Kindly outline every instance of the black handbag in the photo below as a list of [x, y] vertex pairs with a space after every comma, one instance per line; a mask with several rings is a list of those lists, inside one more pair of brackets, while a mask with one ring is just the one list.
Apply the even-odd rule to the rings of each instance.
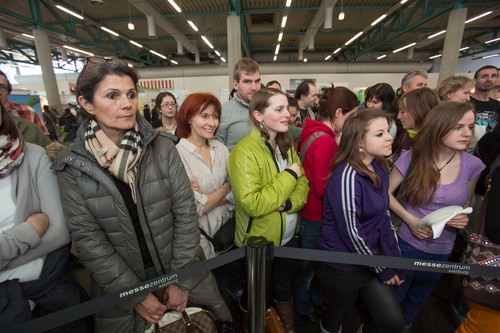
[[235, 227], [235, 216], [234, 216], [225, 222], [213, 237], [213, 238], [208, 235], [204, 230], [200, 228], [200, 233], [208, 240], [212, 243], [216, 252], [226, 252], [233, 247], [234, 243]]

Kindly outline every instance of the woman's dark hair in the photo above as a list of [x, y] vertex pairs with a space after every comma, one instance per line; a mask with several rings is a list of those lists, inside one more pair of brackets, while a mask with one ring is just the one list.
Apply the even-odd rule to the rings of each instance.
[[16, 126], [14, 121], [9, 113], [7, 109], [3, 104], [4, 103], [0, 103], [1, 111], [2, 123], [0, 127], [0, 135], [7, 135], [11, 138], [16, 138], [19, 134], [19, 132]]
[[86, 64], [77, 79], [76, 92], [77, 100], [79, 96], [81, 96], [91, 103], [93, 103], [94, 95], [100, 82], [108, 75], [116, 75], [122, 77], [129, 76], [132, 80], [136, 88], [139, 80], [139, 77], [136, 71], [130, 67], [126, 61], [116, 58], [111, 59], [97, 58], [100, 61], [92, 60], [94, 58], [87, 58]]
[[[177, 103], [175, 96], [172, 93], [168, 92], [163, 92], [158, 94], [155, 100], [155, 105], [153, 109], [153, 112], [158, 112], [161, 119], [161, 104], [163, 100], [164, 97], [168, 96], [172, 97], [176, 105]], [[177, 111], [177, 108], [176, 109]]]
[[398, 110], [396, 103], [396, 96], [394, 90], [390, 84], [384, 83], [380, 83], [368, 88], [365, 92], [365, 107], [368, 101], [374, 97], [378, 100], [383, 103], [382, 110], [392, 114], [397, 112]]
[[298, 110], [298, 102], [296, 98], [289, 96], [287, 96], [288, 102], [288, 106], [291, 107], [296, 107]]
[[[249, 106], [249, 114], [252, 121], [254, 125], [260, 132], [264, 134], [267, 140], [269, 140], [269, 134], [266, 128], [260, 126], [261, 124], [254, 118], [253, 112], [256, 110], [262, 114], [264, 113], [266, 108], [270, 106], [270, 98], [281, 94], [286, 97], [286, 94], [279, 90], [274, 89], [270, 88], [262, 88], [254, 94], [254, 95]], [[279, 147], [281, 155], [285, 160], [289, 157], [287, 152], [293, 145], [293, 140], [288, 130], [287, 132], [281, 133], [277, 133], [275, 140], [277, 146]]]
[[49, 106], [47, 105], [43, 105], [43, 110], [47, 112], [51, 111], [49, 110]]
[[[213, 95], [209, 93], [190, 93], [183, 102], [177, 114], [177, 130], [176, 135], [180, 138], [187, 138], [191, 132], [191, 126], [189, 123], [192, 118], [197, 115], [211, 106], [214, 107], [214, 112], [218, 115], [220, 124], [221, 112], [221, 105], [219, 100]], [[217, 132], [217, 127], [213, 134], [215, 136]]]
[[356, 95], [351, 91], [347, 88], [343, 87], [334, 87], [332, 83], [332, 87], [322, 87], [321, 90], [319, 102], [318, 120], [321, 121], [328, 119], [334, 124], [336, 111], [339, 107], [342, 111], [343, 116], [344, 115], [351, 111], [359, 105], [359, 101]]

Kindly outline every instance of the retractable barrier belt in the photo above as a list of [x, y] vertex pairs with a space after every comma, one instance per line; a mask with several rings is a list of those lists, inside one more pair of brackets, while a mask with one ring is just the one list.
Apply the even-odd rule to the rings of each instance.
[[[42, 332], [65, 324], [135, 298], [176, 283], [242, 258], [246, 255], [246, 246], [216, 257], [148, 281], [123, 291], [112, 293], [63, 310], [1, 331], [7, 333], [30, 332]], [[279, 257], [315, 261], [331, 262], [367, 266], [376, 266], [396, 268], [411, 270], [429, 271], [442, 273], [500, 278], [500, 268], [459, 263], [412, 259], [374, 255], [366, 255], [350, 253], [279, 247], [274, 247], [274, 256]]]

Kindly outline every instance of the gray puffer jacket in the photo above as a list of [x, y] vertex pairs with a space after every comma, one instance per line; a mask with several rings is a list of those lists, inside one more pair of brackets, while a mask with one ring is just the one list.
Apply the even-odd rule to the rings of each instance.
[[[61, 152], [56, 158], [53, 167], [57, 172], [64, 212], [69, 229], [81, 261], [91, 274], [91, 297], [95, 298], [105, 294], [112, 293], [138, 284], [147, 279], [138, 242], [134, 227], [123, 199], [108, 171], [102, 168], [91, 153], [85, 149], [84, 134], [89, 120], [86, 120], [79, 129], [75, 143]], [[157, 132], [138, 114], [137, 119], [143, 140], [143, 148], [136, 175], [137, 206], [141, 225], [154, 264], [159, 275], [175, 271], [199, 262], [204, 259], [200, 246], [200, 236], [194, 198], [190, 183], [171, 137], [167, 134]], [[133, 300], [105, 310], [96, 315], [96, 332], [132, 332], [143, 333], [145, 321], [134, 311], [134, 307], [145, 299], [144, 295]], [[206, 273], [187, 280], [179, 281], [178, 286], [182, 289], [191, 290], [207, 277]]]

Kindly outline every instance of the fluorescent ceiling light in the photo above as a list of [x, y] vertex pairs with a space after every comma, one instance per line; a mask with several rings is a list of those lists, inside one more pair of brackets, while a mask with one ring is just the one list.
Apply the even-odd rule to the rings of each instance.
[[500, 36], [499, 38], [492, 39], [485, 42], [485, 44], [491, 43], [497, 41], [499, 41], [500, 40]]
[[489, 58], [493, 57], [500, 56], [500, 54], [494, 54], [492, 55], [484, 56], [483, 59]]
[[208, 46], [212, 49], [214, 48], [213, 46], [205, 36], [201, 36], [201, 37]]
[[284, 28], [286, 26], [287, 16], [284, 16], [282, 19], [281, 27]]
[[163, 59], [167, 59], [167, 57], [153, 50], [149, 50], [149, 52], [153, 54], [158, 56], [159, 57]]
[[431, 59], [437, 58], [443, 56], [440, 54], [437, 55], [431, 56], [428, 58]]
[[178, 62], [174, 60], [170, 60], [171, 62], [172, 63], [176, 65], [178, 65]]
[[197, 32], [198, 30], [197, 26], [191, 21], [189, 20], [187, 21], [190, 26], [191, 26], [193, 30]]
[[114, 31], [111, 30], [105, 27], [101, 27], [101, 29], [113, 35], [118, 36], [120, 35]]
[[130, 40], [130, 43], [141, 48], [144, 46], [132, 40]]
[[129, 22], [128, 25], [128, 29], [130, 30], [134, 30], [135, 28], [134, 24], [131, 22]]
[[215, 50], [216, 55], [220, 57], [221, 55], [219, 51]]
[[371, 26], [374, 26], [381, 21], [387, 16], [387, 14], [383, 14], [383, 15], [378, 18], [378, 19], [371, 23]]
[[464, 47], [460, 49], [459, 50], [459, 51], [463, 51], [468, 49], [471, 47], [467, 46], [469, 47]]
[[22, 54], [10, 51], [4, 50], [6, 51], [2, 51], [2, 52], [14, 55], [24, 56]]
[[290, 7], [291, 5], [292, 0], [287, 0], [286, 3], [286, 7]]
[[346, 46], [353, 42], [355, 40], [363, 34], [363, 31], [361, 31], [345, 43]]
[[442, 34], [446, 32], [446, 30], [443, 30], [441, 31], [429, 36], [428, 39], [431, 39]]
[[465, 24], [469, 23], [483, 17], [488, 15], [492, 13], [494, 11], [488, 11], [486, 12], [481, 14], [475, 17], [469, 19], [465, 21]]
[[63, 45], [63, 48], [67, 49], [83, 54], [90, 56], [94, 56], [94, 54], [90, 52], [85, 51], [80, 49], [65, 45]]
[[414, 42], [398, 49], [394, 50], [393, 53], [396, 53], [408, 48], [412, 47], [412, 46], [416, 45], [416, 42]]
[[177, 12], [181, 13], [181, 8], [172, 0], [168, 0], [169, 3], [175, 8]]
[[331, 54], [329, 55], [325, 58], [325, 60], [329, 60], [332, 56]]
[[22, 32], [22, 36], [29, 37], [27, 38], [35, 39], [35, 37], [31, 35], [23, 33]]
[[220, 57], [220, 59], [224, 62], [226, 62], [226, 59], [224, 57]]
[[275, 55], [277, 55], [279, 53], [280, 45], [281, 44], [277, 44], [276, 47], [275, 51]]
[[278, 37], [278, 41], [281, 42], [282, 41], [283, 33], [284, 32], [280, 32], [279, 36]]
[[384, 58], [388, 55], [382, 55], [378, 57], [375, 59], [379, 60]]
[[401, 0], [400, 4], [403, 4], [407, 2], [409, 0]]
[[56, 9], [57, 8], [71, 15], [80, 19], [80, 20], [84, 20], [84, 17], [64, 7], [60, 5], [56, 5]]
[[277, 60], [277, 56], [276, 54], [273, 58], [273, 61], [276, 61]]
[[340, 47], [336, 49], [333, 53], [333, 54], [337, 54], [341, 49]]

